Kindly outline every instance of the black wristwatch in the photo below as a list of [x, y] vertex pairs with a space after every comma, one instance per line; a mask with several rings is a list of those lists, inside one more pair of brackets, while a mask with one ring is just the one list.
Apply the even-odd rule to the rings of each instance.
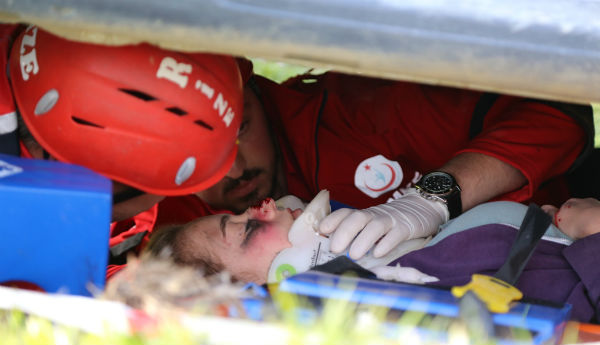
[[424, 175], [415, 186], [420, 195], [429, 200], [441, 201], [447, 205], [450, 219], [453, 219], [462, 213], [461, 189], [452, 175], [441, 171], [434, 171]]

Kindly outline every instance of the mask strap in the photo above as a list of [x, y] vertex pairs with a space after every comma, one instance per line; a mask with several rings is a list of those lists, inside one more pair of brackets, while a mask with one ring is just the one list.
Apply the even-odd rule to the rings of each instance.
[[113, 195], [113, 205], [129, 200], [142, 195], [146, 193], [138, 189], [133, 188], [129, 188]]

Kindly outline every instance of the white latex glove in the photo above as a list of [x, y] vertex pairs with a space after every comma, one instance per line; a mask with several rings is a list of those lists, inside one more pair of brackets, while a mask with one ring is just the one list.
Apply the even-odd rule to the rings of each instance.
[[392, 280], [400, 282], [410, 283], [417, 284], [422, 284], [439, 281], [439, 279], [435, 277], [425, 274], [414, 268], [410, 267], [402, 267], [398, 264], [395, 266], [380, 266], [372, 268], [371, 271], [376, 274], [379, 279], [388, 280]]
[[342, 253], [350, 244], [349, 257], [355, 260], [360, 259], [379, 241], [373, 251], [373, 256], [377, 258], [383, 256], [404, 240], [429, 236], [436, 233], [440, 225], [446, 222], [449, 218], [449, 213], [446, 205], [441, 202], [428, 200], [418, 195], [413, 187], [408, 193], [393, 201], [362, 210], [346, 209], [339, 209], [329, 215], [320, 222], [319, 231], [324, 234], [331, 234], [330, 250], [335, 253]]

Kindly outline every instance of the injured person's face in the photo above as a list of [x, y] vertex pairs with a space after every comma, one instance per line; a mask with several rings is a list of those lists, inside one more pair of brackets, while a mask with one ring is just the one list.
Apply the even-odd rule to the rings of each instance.
[[184, 243], [183, 250], [192, 251], [225, 268], [235, 278], [239, 280], [261, 284], [266, 282], [269, 267], [277, 254], [291, 245], [288, 239], [288, 232], [295, 218], [300, 214], [302, 210], [278, 209], [272, 199], [267, 199], [258, 207], [252, 207], [242, 214], [238, 215], [217, 215], [199, 218], [186, 226], [182, 234]]
[[[184, 226], [179, 233], [173, 247], [174, 255], [183, 263], [206, 268], [211, 267], [213, 271], [226, 270], [237, 280], [259, 284], [278, 282], [292, 275], [307, 271], [313, 267], [330, 261], [343, 254], [333, 253], [329, 250], [330, 240], [317, 231], [319, 222], [330, 213], [329, 192], [324, 189], [306, 206], [297, 197], [289, 196], [278, 200], [279, 210], [272, 199], [265, 200], [260, 207], [251, 208], [241, 215], [217, 215], [200, 218]], [[355, 262], [360, 266], [369, 269], [385, 265], [410, 251], [423, 247], [427, 240], [421, 238], [403, 242], [386, 255], [380, 258], [368, 255]]]

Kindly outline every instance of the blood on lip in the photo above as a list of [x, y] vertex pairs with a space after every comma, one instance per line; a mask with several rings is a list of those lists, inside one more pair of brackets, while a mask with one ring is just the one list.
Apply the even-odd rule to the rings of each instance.
[[263, 219], [265, 218], [268, 211], [266, 208], [273, 200], [272, 198], [266, 198], [257, 205], [251, 207], [252, 210], [257, 213], [257, 217], [262, 217]]

